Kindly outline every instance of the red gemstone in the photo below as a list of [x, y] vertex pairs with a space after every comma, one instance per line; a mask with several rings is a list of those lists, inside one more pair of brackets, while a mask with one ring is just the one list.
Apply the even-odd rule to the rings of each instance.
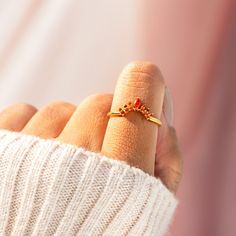
[[141, 104], [141, 100], [138, 98], [137, 98], [134, 103], [135, 108], [139, 108]]

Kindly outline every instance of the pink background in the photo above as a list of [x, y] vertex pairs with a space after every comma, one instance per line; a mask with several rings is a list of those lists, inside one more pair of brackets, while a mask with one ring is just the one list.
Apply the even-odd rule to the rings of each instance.
[[184, 155], [184, 176], [178, 196], [181, 201], [170, 230], [169, 235], [178, 236], [236, 236], [235, 228], [236, 196], [235, 178], [236, 156], [234, 149], [236, 145], [236, 108], [235, 104], [236, 76], [236, 0], [183, 0], [171, 1], [149, 0], [90, 1], [74, 0], [52, 0], [48, 1], [32, 0], [0, 1], [0, 108], [17, 101], [23, 101], [41, 106], [51, 100], [65, 100], [78, 104], [85, 96], [97, 92], [112, 92], [118, 75], [123, 66], [132, 60], [150, 60], [159, 65], [164, 75], [166, 82], [173, 94], [175, 110], [175, 123]]

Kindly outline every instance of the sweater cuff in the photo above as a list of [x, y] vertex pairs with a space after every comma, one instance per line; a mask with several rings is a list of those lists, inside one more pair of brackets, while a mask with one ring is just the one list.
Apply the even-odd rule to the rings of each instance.
[[42, 139], [37, 137], [8, 131], [0, 130], [0, 235], [76, 235], [155, 235], [162, 236], [170, 222], [177, 204], [176, 198], [164, 185], [161, 180], [149, 175], [138, 168], [132, 167], [124, 162], [111, 159], [99, 153], [95, 153], [76, 146], [62, 143], [58, 141]]

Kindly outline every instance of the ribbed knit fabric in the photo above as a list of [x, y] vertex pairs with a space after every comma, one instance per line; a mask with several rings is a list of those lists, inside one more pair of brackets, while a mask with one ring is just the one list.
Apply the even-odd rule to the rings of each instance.
[[141, 170], [130, 166], [123, 162], [113, 160], [98, 153], [91, 152], [75, 146], [66, 144], [53, 140], [46, 140], [36, 137], [8, 131], [0, 130], [0, 236], [15, 235], [59, 235], [63, 236], [80, 235], [86, 236], [107, 235], [117, 236], [122, 235], [163, 235], [172, 217], [177, 204], [177, 201], [171, 192], [163, 185], [161, 181], [145, 173]]

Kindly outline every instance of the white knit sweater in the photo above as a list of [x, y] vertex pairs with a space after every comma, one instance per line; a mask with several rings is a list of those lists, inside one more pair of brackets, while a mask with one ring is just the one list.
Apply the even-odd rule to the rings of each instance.
[[136, 235], [155, 235], [160, 236], [164, 234], [176, 208], [177, 201], [173, 194], [164, 186], [160, 180], [153, 177], [134, 167], [130, 167], [126, 163], [110, 159], [98, 153], [91, 152], [87, 150], [53, 140], [46, 140], [36, 137], [8, 131], [0, 130], [0, 236], [15, 235], [59, 235], [65, 236], [78, 235], [88, 236], [105, 235]]

